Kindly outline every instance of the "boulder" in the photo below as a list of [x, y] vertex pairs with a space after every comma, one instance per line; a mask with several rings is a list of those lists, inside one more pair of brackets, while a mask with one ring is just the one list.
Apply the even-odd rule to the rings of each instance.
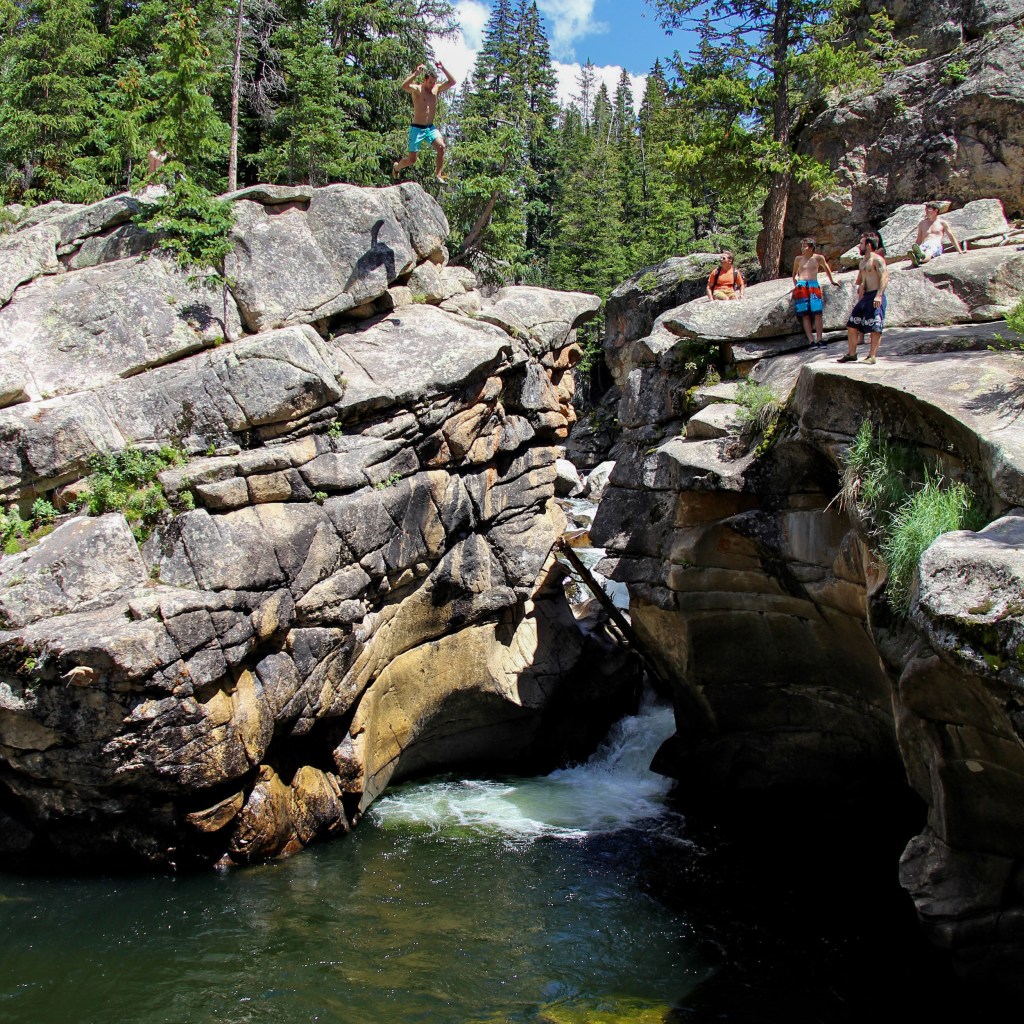
[[719, 257], [713, 253], [698, 253], [685, 257], [672, 257], [659, 264], [641, 269], [613, 290], [606, 303], [604, 349], [606, 362], [617, 384], [621, 385], [630, 371], [636, 364], [629, 358], [628, 349], [631, 343], [650, 334], [655, 320], [660, 313], [705, 295], [708, 275], [718, 265]]
[[164, 256], [131, 259], [45, 278], [23, 287], [0, 312], [0, 352], [9, 371], [21, 372], [29, 382], [29, 397], [36, 399], [91, 389], [214, 346], [241, 332], [235, 303], [227, 303], [228, 321], [225, 325], [222, 294], [189, 282], [189, 275]]
[[601, 304], [593, 296], [582, 293], [559, 293], [557, 301], [552, 292], [545, 289], [523, 286], [501, 288], [493, 297], [485, 302], [476, 318], [494, 324], [525, 343], [532, 355], [542, 355], [565, 344], [571, 331], [595, 316]]
[[600, 502], [615, 464], [611, 461], [606, 461], [595, 467], [587, 476], [584, 491], [584, 496], [595, 502]]
[[566, 459], [557, 459], [555, 465], [556, 470], [555, 489], [556, 495], [560, 497], [575, 497], [583, 492], [583, 483], [574, 465]]

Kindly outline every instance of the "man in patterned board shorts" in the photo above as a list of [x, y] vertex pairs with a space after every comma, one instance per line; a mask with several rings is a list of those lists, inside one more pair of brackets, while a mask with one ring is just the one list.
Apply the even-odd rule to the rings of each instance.
[[865, 233], [860, 237], [859, 249], [861, 256], [857, 278], [858, 299], [848, 320], [848, 353], [836, 360], [841, 363], [857, 361], [856, 346], [862, 342], [865, 334], [870, 334], [870, 346], [866, 364], [875, 364], [883, 330], [887, 303], [885, 293], [889, 280], [889, 274], [884, 258], [876, 251], [882, 247], [877, 233]]
[[833, 286], [837, 283], [824, 256], [816, 253], [816, 242], [814, 238], [807, 237], [801, 240], [801, 251], [794, 261], [792, 278], [794, 285], [793, 296], [797, 317], [801, 322], [811, 348], [823, 348], [823, 298], [818, 275], [819, 271], [824, 270]]
[[[401, 88], [411, 94], [413, 106], [413, 121], [409, 129], [408, 152], [406, 156], [393, 164], [392, 176], [396, 179], [400, 177], [402, 170], [417, 162], [419, 149], [425, 143], [432, 146], [436, 153], [436, 179], [443, 184], [446, 180], [442, 175], [446, 149], [445, 140], [433, 123], [436, 113], [438, 96], [455, 85], [455, 79], [439, 60], [436, 65], [446, 76], [446, 83], [439, 85], [436, 72], [422, 64], [403, 82]], [[423, 74], [423, 81], [417, 84], [414, 80], [419, 73]]]

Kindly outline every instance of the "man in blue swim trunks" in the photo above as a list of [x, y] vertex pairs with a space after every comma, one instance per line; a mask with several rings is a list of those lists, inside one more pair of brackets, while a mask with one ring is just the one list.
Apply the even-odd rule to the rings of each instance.
[[[403, 170], [417, 161], [419, 151], [424, 143], [432, 145], [436, 153], [436, 177], [439, 182], [446, 183], [442, 173], [446, 150], [444, 138], [434, 125], [438, 96], [455, 85], [455, 79], [439, 60], [437, 66], [445, 75], [446, 81], [439, 85], [436, 71], [422, 64], [403, 82], [401, 88], [411, 94], [413, 106], [413, 121], [409, 129], [408, 152], [406, 156], [393, 164], [393, 177], [397, 179]], [[423, 81], [418, 83], [413, 80], [422, 73]]]
[[801, 321], [811, 348], [823, 348], [823, 298], [818, 275], [819, 271], [825, 271], [831, 284], [837, 285], [825, 256], [816, 253], [816, 242], [814, 238], [807, 237], [801, 240], [801, 251], [794, 261], [792, 278], [794, 284], [793, 297], [797, 316]]
[[836, 361], [842, 363], [857, 361], [857, 345], [862, 342], [865, 334], [870, 334], [870, 346], [866, 364], [875, 364], [883, 330], [887, 303], [885, 292], [889, 282], [889, 274], [885, 260], [878, 251], [881, 247], [879, 236], [874, 232], [862, 234], [859, 249], [861, 256], [857, 278], [858, 299], [848, 319], [848, 352]]

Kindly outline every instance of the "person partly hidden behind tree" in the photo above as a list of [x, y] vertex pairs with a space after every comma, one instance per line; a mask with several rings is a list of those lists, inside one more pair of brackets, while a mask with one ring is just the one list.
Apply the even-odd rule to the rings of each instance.
[[745, 283], [742, 273], [734, 265], [734, 257], [732, 252], [726, 250], [721, 253], [719, 266], [709, 275], [707, 293], [709, 300], [738, 300], [743, 298], [745, 290]]
[[945, 220], [939, 217], [939, 204], [935, 202], [925, 203], [923, 220], [919, 223], [915, 244], [911, 247], [910, 256], [915, 266], [918, 266], [943, 253], [944, 238], [948, 238], [958, 253], [962, 251], [960, 245]]
[[802, 324], [810, 346], [815, 349], [823, 347], [823, 299], [818, 274], [821, 269], [825, 271], [831, 284], [837, 285], [827, 261], [823, 255], [816, 253], [816, 239], [809, 237], [801, 239], [801, 251], [794, 261], [792, 275], [794, 287], [792, 295], [794, 300], [796, 315]]
[[848, 352], [836, 361], [843, 363], [857, 361], [856, 349], [866, 334], [870, 334], [870, 347], [866, 363], [875, 364], [883, 330], [887, 303], [885, 292], [889, 282], [889, 273], [884, 257], [880, 255], [881, 241], [877, 233], [871, 232], [861, 235], [859, 246], [861, 256], [856, 283], [859, 297], [848, 319]]
[[[408, 151], [406, 156], [393, 164], [393, 177], [397, 179], [404, 168], [409, 167], [417, 161], [419, 149], [425, 143], [432, 145], [436, 153], [436, 177], [439, 182], [444, 183], [446, 179], [442, 176], [446, 147], [444, 138], [433, 122], [436, 114], [438, 96], [455, 85], [455, 79], [439, 60], [436, 66], [445, 74], [446, 80], [443, 84], [438, 84], [438, 76], [435, 70], [422, 64], [403, 82], [401, 88], [411, 94], [413, 106], [413, 120], [409, 130]], [[422, 82], [417, 83], [413, 81], [420, 73], [424, 74]]]

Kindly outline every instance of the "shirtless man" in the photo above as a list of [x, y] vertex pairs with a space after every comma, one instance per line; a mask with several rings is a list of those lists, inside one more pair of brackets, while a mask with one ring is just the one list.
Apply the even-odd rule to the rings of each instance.
[[874, 365], [883, 330], [887, 302], [884, 294], [889, 282], [889, 273], [884, 259], [877, 251], [882, 247], [877, 233], [865, 233], [860, 238], [859, 249], [861, 256], [857, 278], [858, 299], [848, 320], [848, 353], [836, 360], [841, 363], [857, 361], [856, 350], [865, 333], [870, 333], [870, 347], [866, 363]]
[[792, 276], [794, 285], [793, 295], [796, 313], [803, 325], [810, 347], [814, 349], [823, 348], [823, 300], [818, 274], [821, 270], [825, 271], [831, 284], [837, 285], [825, 256], [816, 253], [816, 240], [810, 237], [802, 238], [800, 254], [794, 260]]
[[915, 266], [919, 266], [933, 258], [942, 254], [944, 238], [948, 238], [958, 253], [962, 251], [960, 244], [953, 234], [945, 220], [939, 217], [939, 204], [931, 202], [924, 205], [925, 216], [919, 224], [915, 243], [910, 250], [911, 259]]
[[[413, 120], [409, 130], [408, 151], [406, 156], [393, 164], [393, 177], [397, 179], [403, 170], [416, 162], [419, 150], [424, 142], [431, 144], [436, 152], [436, 178], [443, 184], [446, 180], [442, 175], [446, 147], [444, 139], [433, 123], [436, 113], [438, 96], [455, 86], [455, 79], [439, 60], [436, 65], [445, 75], [446, 81], [439, 85], [436, 72], [422, 64], [403, 82], [401, 88], [411, 94], [413, 106]], [[423, 82], [417, 83], [413, 80], [422, 72]]]

